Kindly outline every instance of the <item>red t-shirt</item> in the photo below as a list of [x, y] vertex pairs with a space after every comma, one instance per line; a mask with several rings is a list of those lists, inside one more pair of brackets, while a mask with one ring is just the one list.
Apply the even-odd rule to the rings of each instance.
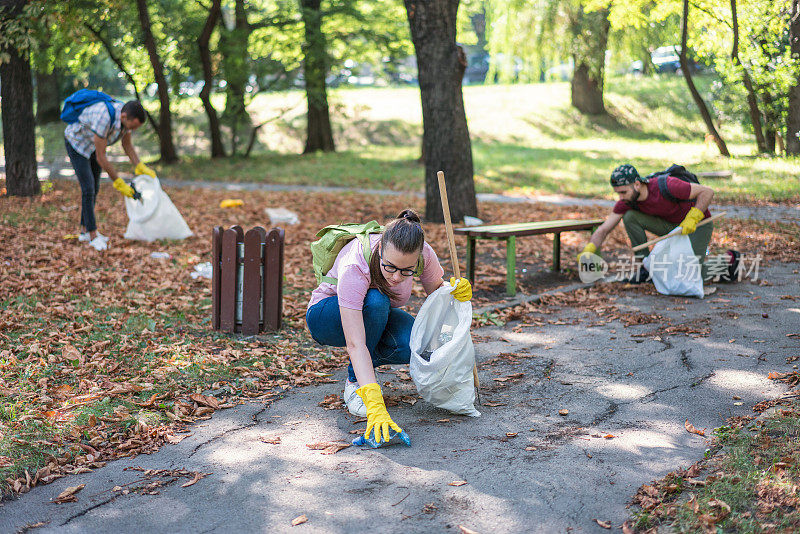
[[[636, 209], [640, 212], [658, 217], [675, 224], [682, 222], [688, 212], [694, 205], [696, 201], [673, 202], [663, 197], [659, 188], [658, 179], [654, 178], [647, 183], [648, 195], [644, 201], [638, 201]], [[666, 182], [667, 188], [675, 199], [689, 200], [691, 184], [674, 177], [667, 177]], [[614, 206], [613, 213], [623, 214], [632, 208], [627, 202], [619, 200]], [[703, 215], [710, 218], [710, 213], [707, 209]]]

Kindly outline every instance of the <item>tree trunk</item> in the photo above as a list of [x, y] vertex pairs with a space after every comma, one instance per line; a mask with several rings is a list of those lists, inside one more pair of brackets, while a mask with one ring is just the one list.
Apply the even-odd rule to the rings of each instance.
[[591, 12], [585, 12], [582, 3], [571, 17], [572, 43], [572, 54], [574, 65], [574, 70], [571, 82], [571, 104], [581, 112], [585, 114], [596, 115], [605, 113], [603, 98], [604, 82], [604, 67], [610, 24], [608, 17], [609, 13], [608, 9], [603, 9]]
[[57, 69], [54, 69], [52, 73], [35, 72], [36, 86], [36, 123], [40, 125], [48, 123], [56, 122], [60, 120], [60, 105], [61, 99], [59, 85], [60, 77]]
[[167, 164], [178, 162], [177, 153], [173, 142], [170, 105], [169, 88], [164, 72], [163, 65], [157, 51], [155, 40], [152, 31], [146, 0], [136, 0], [140, 22], [144, 37], [144, 44], [149, 56], [153, 71], [160, 103], [159, 118], [159, 134], [161, 161]]
[[[787, 120], [787, 128], [786, 143], [785, 147], [787, 155], [800, 155], [800, 78], [797, 82], [790, 90], [789, 95], [789, 104]], [[790, 19], [790, 35], [791, 57], [796, 61], [800, 61], [800, 0], [792, 0], [791, 14]]]
[[731, 0], [733, 38], [733, 42], [731, 55], [733, 64], [741, 69], [742, 75], [742, 80], [746, 89], [750, 117], [756, 139], [757, 147], [759, 153], [767, 152], [767, 146], [762, 129], [761, 115], [758, 104], [754, 88], [749, 73], [739, 58], [738, 52], [739, 32], [736, 0]]
[[328, 68], [326, 41], [322, 29], [322, 23], [321, 0], [300, 0], [305, 32], [305, 41], [303, 45], [303, 62], [306, 92], [308, 110], [307, 115], [307, 136], [303, 154], [321, 150], [327, 152], [331, 152], [335, 150], [328, 105], [326, 82], [326, 76]]
[[695, 86], [693, 81], [687, 56], [687, 44], [689, 7], [688, 0], [683, 0], [683, 12], [681, 38], [681, 49], [679, 57], [682, 72], [692, 97], [696, 104], [706, 125], [708, 131], [715, 141], [721, 154], [726, 157], [730, 157], [730, 154], [724, 141], [715, 126], [709, 111], [701, 96]]
[[210, 39], [221, 13], [221, 0], [212, 0], [208, 16], [202, 31], [197, 40], [204, 78], [204, 84], [199, 96], [209, 120], [209, 125], [211, 141], [211, 158], [226, 157], [222, 139], [220, 121], [216, 110], [210, 100], [210, 96], [214, 80], [214, 75], [211, 61], [209, 45]]
[[459, 222], [466, 215], [477, 216], [477, 205], [474, 185], [473, 166], [470, 139], [464, 107], [461, 87], [466, 60], [463, 50], [456, 45], [456, 19], [459, 0], [404, 0], [416, 54], [423, 115], [423, 151], [425, 162], [426, 206], [425, 218], [429, 221], [442, 222], [443, 216], [436, 172], [444, 171], [452, 219]]
[[[8, 54], [8, 61], [0, 62], [0, 102], [2, 102], [2, 123], [7, 195], [33, 197], [41, 193], [40, 185], [37, 174], [37, 165], [35, 151], [35, 127], [33, 109], [33, 86], [29, 59], [18, 52], [17, 47], [11, 46], [0, 48], [0, 53]], [[0, 16], [4, 19], [13, 19], [19, 15], [27, 0], [0, 1]]]
[[223, 118], [231, 129], [231, 155], [238, 153], [239, 132], [250, 128], [251, 123], [245, 102], [246, 85], [251, 72], [248, 46], [252, 29], [248, 21], [244, 0], [236, 0], [234, 7], [234, 17], [231, 27], [226, 26], [224, 16], [221, 21], [220, 50], [222, 54], [222, 69], [226, 85], [226, 102]]

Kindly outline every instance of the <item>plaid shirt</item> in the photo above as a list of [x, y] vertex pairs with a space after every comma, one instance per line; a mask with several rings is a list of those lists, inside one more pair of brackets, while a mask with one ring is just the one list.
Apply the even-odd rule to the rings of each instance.
[[65, 137], [77, 152], [88, 159], [95, 150], [94, 135], [106, 139], [108, 145], [115, 144], [126, 130], [121, 126], [121, 111], [124, 104], [116, 102], [111, 103], [115, 110], [114, 124], [110, 124], [110, 116], [106, 104], [102, 101], [86, 107], [81, 113], [77, 122], [68, 125], [65, 130]]

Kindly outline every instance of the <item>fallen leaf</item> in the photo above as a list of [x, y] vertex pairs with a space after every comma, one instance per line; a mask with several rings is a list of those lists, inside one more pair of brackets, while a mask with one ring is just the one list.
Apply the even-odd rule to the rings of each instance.
[[605, 529], [611, 529], [612, 523], [611, 525], [611, 521], [602, 521], [598, 519], [594, 519], [595, 522], [600, 526]]
[[479, 534], [478, 532], [462, 525], [457, 525], [460, 530], [461, 534]]
[[279, 436], [271, 438], [265, 436], [261, 436], [258, 440], [264, 443], [276, 445], [281, 443], [281, 437]]
[[68, 487], [59, 494], [57, 498], [52, 501], [59, 504], [69, 502], [77, 502], [78, 498], [74, 495], [83, 490], [86, 484], [81, 484], [77, 486], [72, 486]]
[[507, 432], [506, 435], [506, 437], [511, 438], [513, 438], [517, 436], [519, 434], [516, 432]]
[[635, 534], [635, 532], [633, 528], [630, 523], [630, 520], [626, 520], [623, 524], [622, 526], [622, 530], [623, 534]]
[[207, 475], [207, 473], [203, 473], [197, 472], [191, 480], [181, 485], [183, 486], [180, 487], [188, 487], [193, 485], [203, 478]]
[[467, 481], [462, 480], [459, 480], [451, 482], [447, 485], [457, 487], [462, 486], [467, 484]]
[[293, 526], [297, 526], [301, 524], [306, 523], [308, 520], [307, 516], [304, 514], [302, 515], [297, 517], [292, 520], [291, 525]]
[[525, 448], [525, 451], [533, 451], [537, 450], [537, 447], [533, 446], [529, 446]]
[[485, 401], [481, 403], [482, 406], [495, 407], [501, 406], [505, 406], [508, 404], [504, 403], [498, 402]]
[[436, 421], [438, 423], [446, 423], [450, 422], [450, 419], [441, 419]]
[[560, 416], [566, 416], [569, 414], [569, 410], [567, 409], [562, 409], [558, 412]]
[[686, 418], [685, 424], [685, 428], [687, 432], [695, 434], [701, 436], [705, 436], [705, 429], [701, 430], [696, 429]]
[[343, 442], [318, 442], [305, 445], [312, 450], [321, 450], [323, 454], [327, 455], [336, 453], [342, 450], [351, 446], [351, 444]]

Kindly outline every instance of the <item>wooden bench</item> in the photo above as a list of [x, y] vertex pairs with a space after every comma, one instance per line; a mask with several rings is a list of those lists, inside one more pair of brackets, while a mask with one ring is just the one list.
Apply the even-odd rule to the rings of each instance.
[[506, 293], [512, 296], [516, 294], [515, 278], [516, 260], [516, 238], [528, 236], [554, 233], [553, 244], [553, 258], [552, 271], [560, 271], [560, 236], [561, 232], [586, 230], [593, 232], [604, 220], [599, 218], [590, 220], [565, 220], [530, 222], [526, 223], [464, 227], [455, 229], [453, 233], [467, 236], [467, 256], [466, 273], [470, 282], [474, 284], [475, 270], [475, 257], [476, 243], [477, 239], [506, 240]]

